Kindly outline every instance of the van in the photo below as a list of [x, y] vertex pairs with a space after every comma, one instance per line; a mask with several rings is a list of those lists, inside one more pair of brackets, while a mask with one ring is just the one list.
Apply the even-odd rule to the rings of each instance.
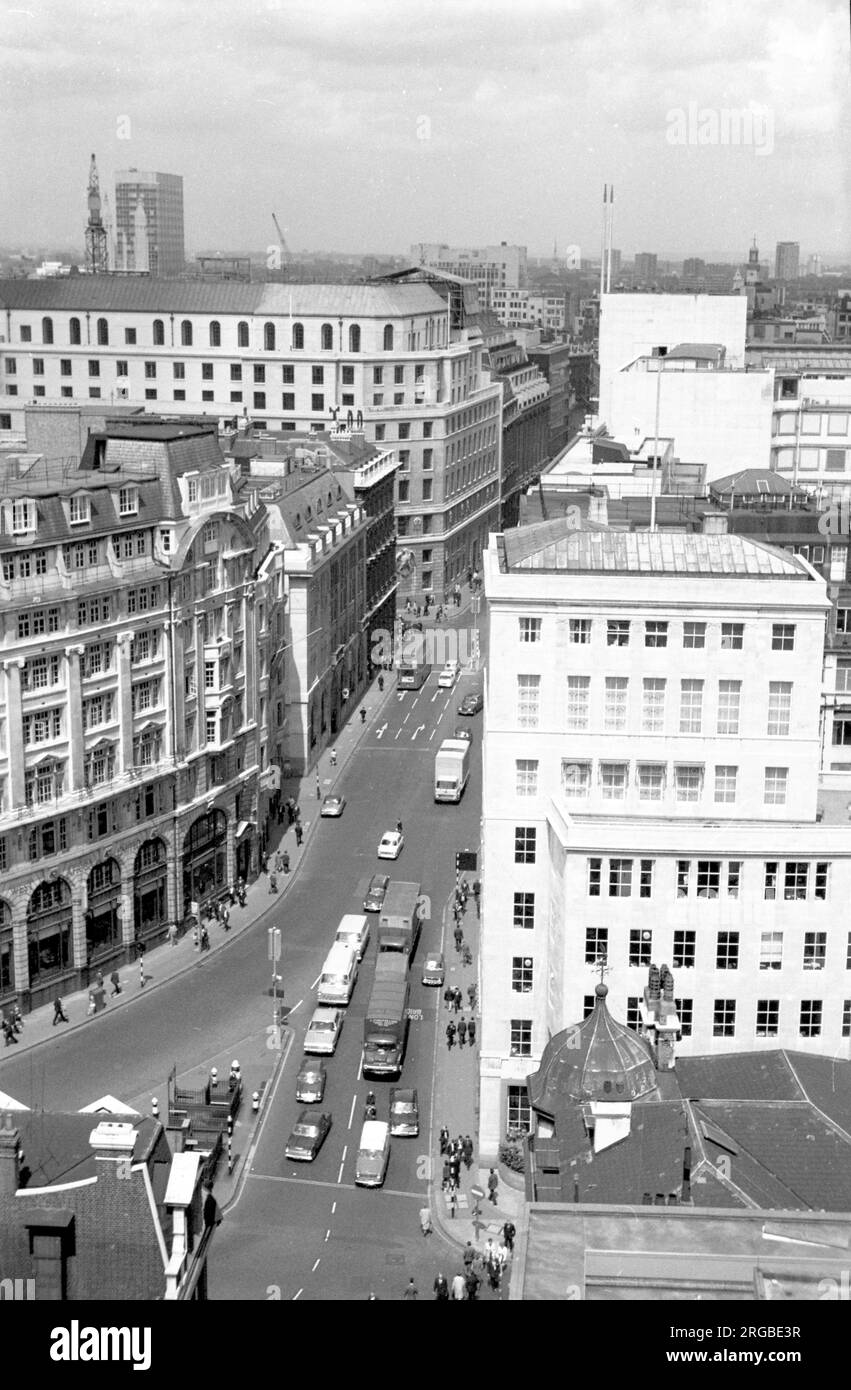
[[341, 943], [356, 950], [358, 961], [361, 962], [368, 945], [369, 937], [369, 921], [365, 914], [347, 914], [340, 920], [335, 939], [335, 943]]
[[358, 957], [356, 948], [336, 941], [328, 954], [321, 972], [318, 985], [318, 1003], [340, 1007], [346, 1006], [350, 1001], [358, 973]]
[[389, 1124], [383, 1121], [372, 1120], [364, 1122], [359, 1144], [355, 1169], [355, 1184], [370, 1187], [381, 1186], [384, 1181], [390, 1153], [390, 1135]]

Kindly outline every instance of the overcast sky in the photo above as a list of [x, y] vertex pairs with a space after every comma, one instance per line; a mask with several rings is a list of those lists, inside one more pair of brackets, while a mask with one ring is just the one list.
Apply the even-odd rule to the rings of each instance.
[[[615, 184], [615, 247], [664, 255], [743, 256], [755, 231], [763, 257], [772, 257], [776, 240], [798, 240], [803, 252], [850, 260], [848, 0], [442, 0], [23, 0], [0, 10], [0, 246], [82, 246], [89, 154], [95, 150], [104, 187], [123, 166], [183, 174], [187, 249], [264, 249], [276, 239], [270, 213], [277, 212], [291, 248], [406, 253], [412, 241], [523, 242], [534, 255], [576, 243], [589, 256], [599, 251], [602, 184]], [[749, 143], [733, 146], [730, 113], [750, 112]]]

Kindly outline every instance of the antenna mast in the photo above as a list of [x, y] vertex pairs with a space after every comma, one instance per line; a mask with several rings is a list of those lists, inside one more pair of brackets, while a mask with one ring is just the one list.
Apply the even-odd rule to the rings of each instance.
[[107, 230], [103, 223], [101, 213], [101, 200], [95, 154], [91, 154], [88, 190], [88, 222], [85, 233], [86, 259], [86, 266], [89, 273], [94, 274], [106, 273], [109, 269], [108, 240]]

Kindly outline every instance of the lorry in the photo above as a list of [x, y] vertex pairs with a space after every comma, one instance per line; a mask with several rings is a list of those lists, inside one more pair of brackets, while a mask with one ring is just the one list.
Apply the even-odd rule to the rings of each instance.
[[364, 1076], [398, 1077], [402, 1069], [409, 1026], [408, 1010], [409, 988], [407, 955], [394, 951], [377, 955], [374, 984], [365, 1015], [362, 1063]]
[[400, 952], [406, 957], [406, 968], [414, 954], [421, 926], [421, 904], [420, 885], [416, 883], [390, 881], [379, 916], [378, 927], [378, 955], [387, 952]]
[[450, 738], [443, 741], [435, 755], [434, 776], [434, 802], [460, 802], [470, 773], [470, 744], [466, 740]]

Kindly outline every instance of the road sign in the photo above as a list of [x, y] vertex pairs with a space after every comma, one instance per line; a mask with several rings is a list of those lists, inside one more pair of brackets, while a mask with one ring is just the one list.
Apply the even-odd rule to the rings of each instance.
[[477, 868], [477, 854], [468, 850], [465, 850], [456, 852], [456, 869], [459, 871], [470, 871], [475, 872]]
[[477, 1186], [470, 1187], [470, 1196], [471, 1194], [476, 1201], [484, 1200], [485, 1194], [484, 1190]]
[[268, 928], [268, 959], [276, 964], [281, 957], [281, 929], [276, 927]]

